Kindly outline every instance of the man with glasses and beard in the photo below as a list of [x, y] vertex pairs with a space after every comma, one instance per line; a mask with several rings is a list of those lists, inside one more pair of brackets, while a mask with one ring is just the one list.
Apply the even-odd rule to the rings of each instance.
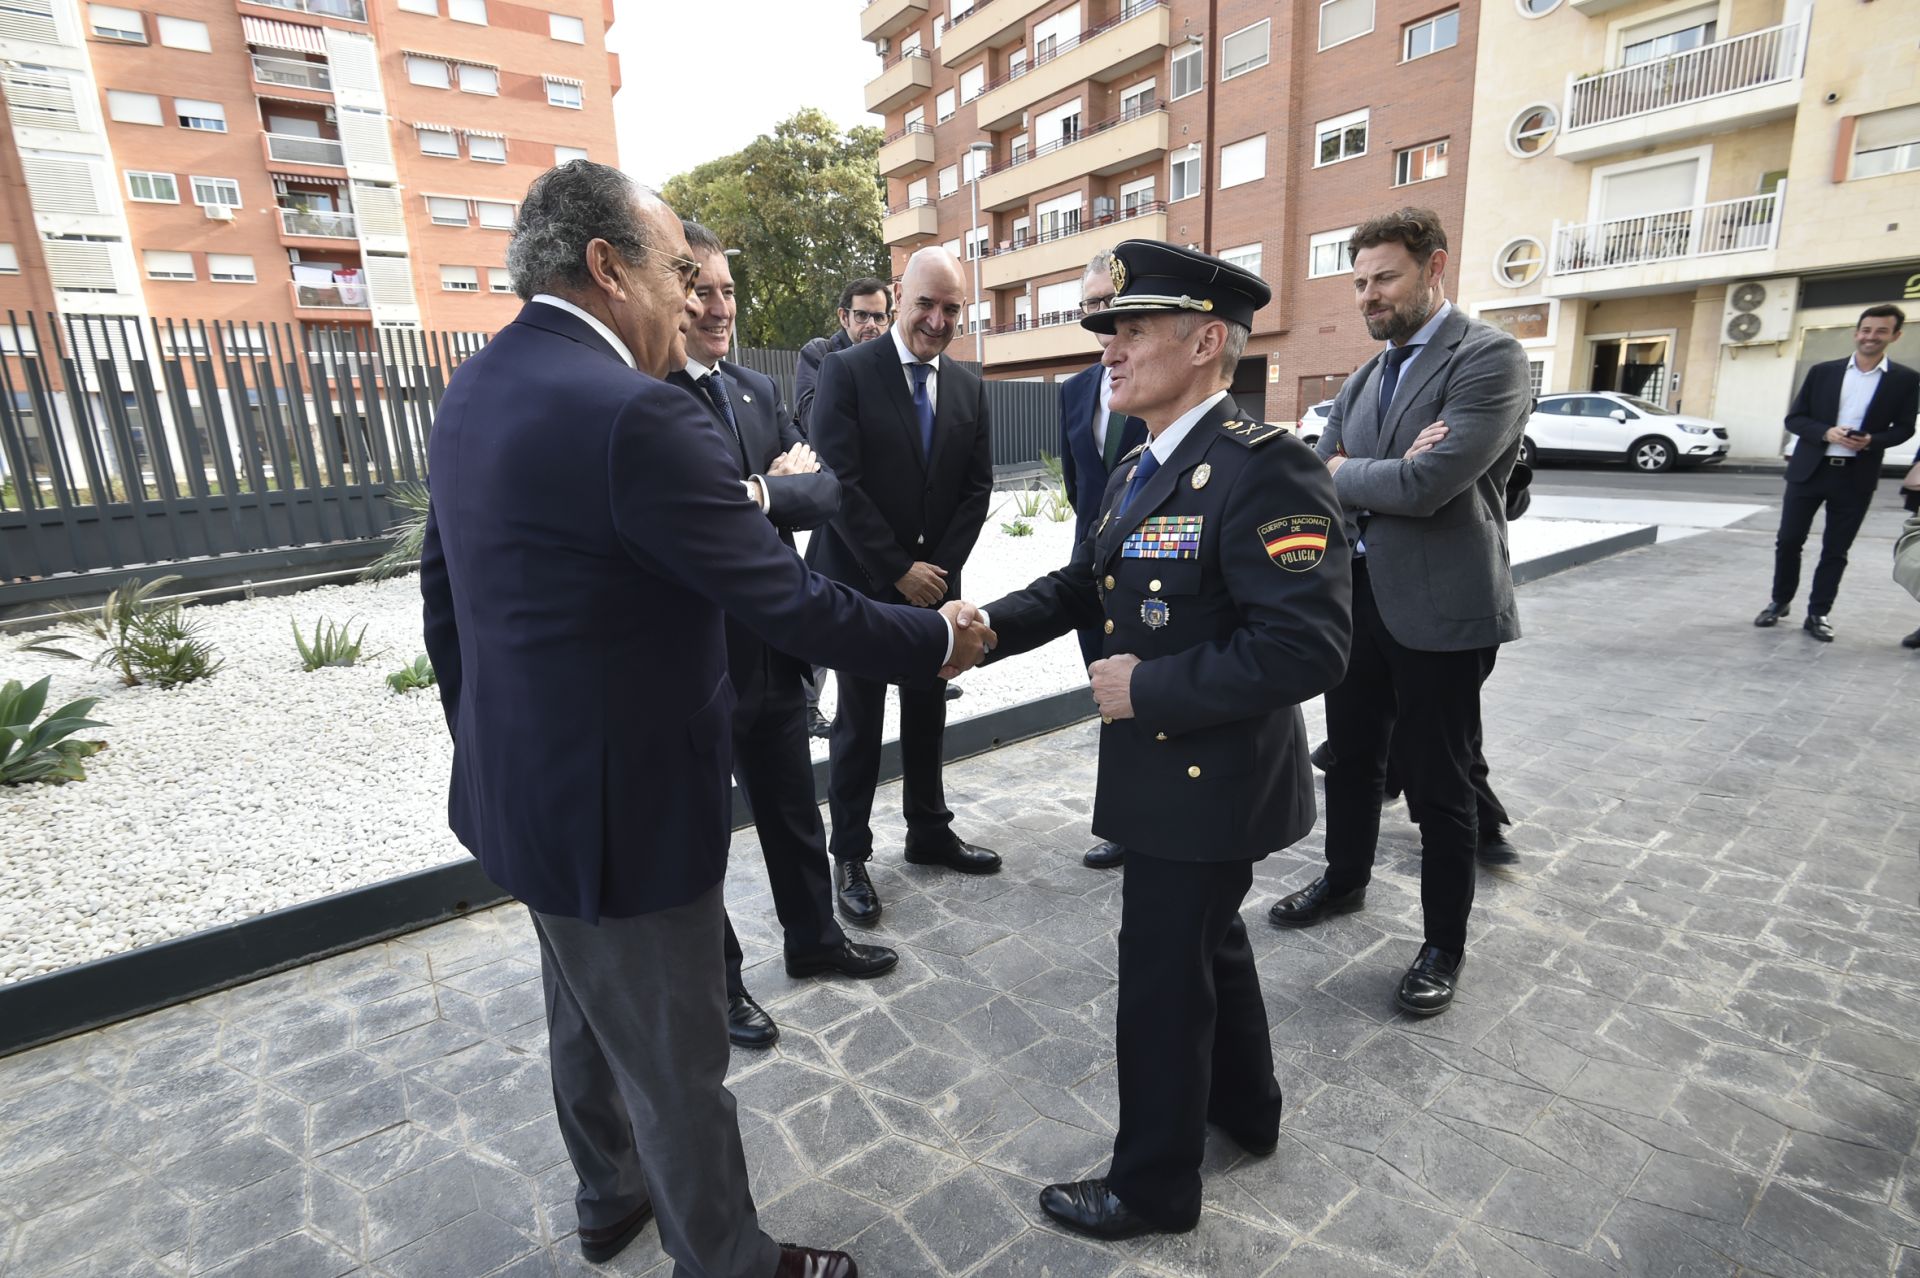
[[794, 422], [804, 437], [808, 434], [810, 410], [816, 393], [820, 367], [828, 355], [869, 341], [886, 333], [891, 317], [891, 295], [887, 282], [873, 277], [863, 277], [846, 284], [839, 301], [838, 314], [841, 330], [830, 337], [817, 337], [804, 344], [800, 351], [795, 373]]

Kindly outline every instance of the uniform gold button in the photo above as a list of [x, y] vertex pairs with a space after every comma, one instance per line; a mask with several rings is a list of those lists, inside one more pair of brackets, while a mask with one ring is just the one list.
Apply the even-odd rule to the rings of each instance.
[[1159, 592], [1162, 588], [1162, 582], [1158, 579], [1154, 579], [1149, 584], [1149, 590], [1152, 592]]
[[1109, 575], [1104, 578], [1104, 589], [1111, 590], [1115, 588], [1115, 578]]
[[1156, 740], [1160, 741], [1164, 741], [1168, 740], [1166, 732], [1160, 732], [1156, 734]]
[[1103, 715], [1102, 720], [1103, 724], [1111, 725], [1114, 721], [1112, 717]]
[[1105, 623], [1104, 628], [1104, 632], [1109, 635], [1114, 633], [1114, 624], [1113, 620], [1109, 619]]
[[1188, 774], [1190, 778], [1198, 779], [1201, 775], [1201, 769], [1196, 765], [1188, 767]]

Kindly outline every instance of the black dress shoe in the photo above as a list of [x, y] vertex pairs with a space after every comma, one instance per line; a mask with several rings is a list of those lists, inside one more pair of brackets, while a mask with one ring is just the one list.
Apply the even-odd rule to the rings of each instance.
[[1277, 926], [1298, 928], [1315, 925], [1330, 915], [1355, 912], [1364, 907], [1366, 888], [1362, 887], [1338, 896], [1330, 894], [1324, 875], [1303, 889], [1280, 899], [1269, 910], [1269, 921]]
[[1483, 866], [1508, 866], [1518, 863], [1520, 857], [1518, 852], [1506, 838], [1503, 832], [1496, 828], [1492, 833], [1482, 835], [1475, 854], [1478, 861]]
[[1330, 741], [1323, 741], [1310, 753], [1310, 762], [1313, 767], [1323, 772], [1327, 771], [1333, 763], [1333, 756], [1330, 746]]
[[1459, 972], [1464, 964], [1464, 955], [1450, 955], [1435, 946], [1425, 945], [1403, 978], [1398, 991], [1398, 1001], [1401, 1008], [1414, 1015], [1429, 1016], [1445, 1011], [1453, 1000]]
[[1046, 1214], [1071, 1230], [1105, 1240], [1120, 1240], [1152, 1233], [1177, 1233], [1192, 1230], [1193, 1223], [1181, 1228], [1169, 1228], [1158, 1225], [1137, 1214], [1112, 1193], [1104, 1178], [1049, 1185], [1039, 1195], [1040, 1205]]
[[870, 926], [878, 921], [882, 913], [882, 904], [868, 874], [865, 860], [845, 860], [835, 859], [834, 870], [837, 908], [842, 917], [853, 923]]
[[999, 853], [969, 844], [949, 833], [931, 838], [917, 840], [909, 834], [905, 845], [904, 858], [908, 863], [943, 866], [967, 874], [991, 874], [1000, 871], [1002, 863]]
[[1753, 624], [1757, 627], [1765, 628], [1774, 626], [1777, 622], [1788, 617], [1791, 611], [1788, 604], [1771, 601], [1755, 618]]
[[882, 946], [860, 944], [844, 938], [839, 943], [811, 951], [785, 953], [785, 968], [790, 977], [798, 978], [831, 972], [858, 979], [873, 978], [893, 969], [898, 964], [898, 955], [895, 950]]
[[843, 1252], [803, 1247], [792, 1244], [780, 1244], [781, 1254], [772, 1278], [858, 1278], [858, 1266], [851, 1256]]
[[778, 1026], [750, 995], [743, 993], [729, 996], [727, 1015], [729, 1041], [735, 1046], [754, 1049], [769, 1048], [775, 1044], [779, 1036]]
[[965, 690], [949, 680], [943, 691], [944, 700], [951, 701], [959, 699], [963, 694]]
[[624, 1249], [654, 1216], [653, 1206], [650, 1201], [643, 1204], [627, 1217], [614, 1225], [598, 1229], [579, 1229], [578, 1239], [582, 1255], [589, 1263], [602, 1264], [610, 1260]]
[[1123, 845], [1108, 839], [1087, 850], [1083, 857], [1083, 864], [1090, 868], [1101, 869], [1118, 867], [1123, 864], [1125, 852]]
[[808, 714], [808, 733], [811, 738], [826, 739], [831, 735], [831, 721], [827, 720], [816, 707], [810, 707]]
[[1900, 646], [1907, 649], [1920, 649], [1920, 628], [1900, 640]]
[[1803, 630], [1818, 641], [1830, 643], [1834, 641], [1834, 631], [1824, 615], [1809, 614], [1803, 623]]

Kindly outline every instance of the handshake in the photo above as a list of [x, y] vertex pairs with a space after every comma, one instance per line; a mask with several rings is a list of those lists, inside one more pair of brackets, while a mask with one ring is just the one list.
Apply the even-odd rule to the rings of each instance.
[[948, 661], [939, 671], [940, 678], [950, 680], [979, 664], [997, 642], [997, 635], [986, 625], [979, 608], [963, 600], [954, 600], [942, 605], [939, 610], [953, 628], [953, 645]]

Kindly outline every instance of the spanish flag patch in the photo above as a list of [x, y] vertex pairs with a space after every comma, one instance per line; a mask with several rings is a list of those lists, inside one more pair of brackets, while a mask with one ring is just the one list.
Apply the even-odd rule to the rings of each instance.
[[1306, 572], [1318, 566], [1325, 555], [1331, 522], [1328, 516], [1302, 514], [1283, 517], [1261, 526], [1258, 531], [1267, 554], [1276, 565], [1290, 572]]

